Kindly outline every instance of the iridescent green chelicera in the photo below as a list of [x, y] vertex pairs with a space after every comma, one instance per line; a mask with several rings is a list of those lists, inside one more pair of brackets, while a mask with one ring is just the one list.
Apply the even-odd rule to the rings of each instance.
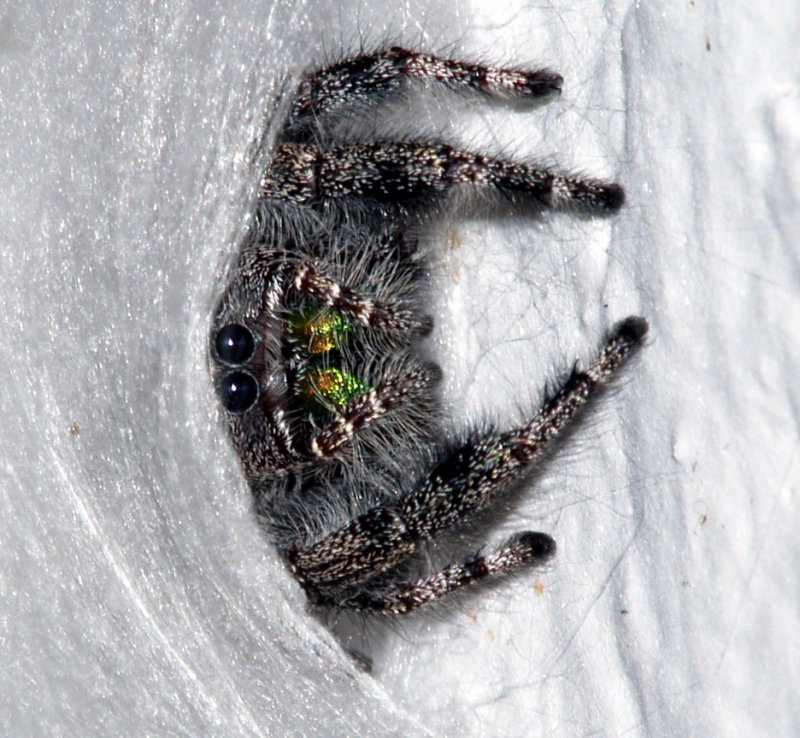
[[307, 355], [309, 366], [297, 384], [296, 395], [303, 403], [307, 410], [317, 415], [332, 408], [341, 409], [369, 389], [367, 385], [351, 373], [343, 370], [340, 365], [340, 352], [352, 333], [353, 327], [350, 321], [337, 312], [324, 313], [317, 309], [297, 310], [288, 322], [288, 332], [296, 346]]

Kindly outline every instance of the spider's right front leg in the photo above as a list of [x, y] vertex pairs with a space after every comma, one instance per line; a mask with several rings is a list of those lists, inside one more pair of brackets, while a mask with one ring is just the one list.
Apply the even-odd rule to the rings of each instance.
[[612, 376], [629, 353], [642, 342], [648, 328], [643, 318], [629, 317], [614, 328], [600, 353], [586, 371], [575, 371], [559, 391], [525, 426], [505, 433], [490, 433], [476, 437], [447, 454], [419, 487], [393, 505], [382, 505], [371, 509], [307, 549], [290, 551], [289, 560], [294, 572], [316, 603], [386, 612], [406, 612], [441, 595], [518, 565], [541, 562], [555, 551], [555, 542], [544, 533], [526, 532], [517, 535], [493, 554], [455, 565], [418, 581], [394, 585], [384, 593], [355, 592], [347, 596], [347, 589], [370, 579], [407, 559], [423, 541], [466, 522], [518, 479], [540, 458], [548, 442], [554, 438], [603, 382]]

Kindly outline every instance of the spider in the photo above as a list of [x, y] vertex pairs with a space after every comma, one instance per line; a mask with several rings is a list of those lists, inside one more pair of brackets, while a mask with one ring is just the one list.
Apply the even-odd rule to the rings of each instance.
[[464, 558], [437, 571], [418, 572], [426, 545], [473, 519], [526, 474], [548, 445], [647, 334], [647, 322], [630, 316], [613, 327], [589, 367], [574, 370], [523, 426], [507, 430], [471, 429], [456, 439], [445, 439], [436, 390], [441, 371], [425, 354], [423, 338], [433, 325], [424, 308], [429, 264], [417, 238], [427, 219], [441, 213], [443, 197], [452, 189], [472, 185], [534, 209], [556, 209], [600, 215], [617, 211], [625, 199], [622, 186], [462, 150], [438, 141], [356, 140], [344, 133], [348, 123], [416, 81], [510, 102], [543, 102], [561, 92], [562, 76], [551, 71], [487, 67], [394, 47], [348, 59], [302, 76], [261, 182], [257, 211], [215, 315], [211, 336], [212, 372], [235, 448], [256, 501], [256, 510], [312, 605], [380, 613], [404, 613], [472, 583], [518, 567], [543, 563], [555, 553], [555, 540], [543, 532], [520, 532], [494, 551]]

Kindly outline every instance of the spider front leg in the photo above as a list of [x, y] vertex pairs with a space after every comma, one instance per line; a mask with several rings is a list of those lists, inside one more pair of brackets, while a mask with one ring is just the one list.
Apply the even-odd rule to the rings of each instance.
[[484, 435], [471, 440], [444, 458], [423, 485], [413, 494], [401, 502], [399, 507], [411, 533], [418, 538], [428, 538], [463, 521], [466, 517], [486, 507], [496, 495], [518, 479], [540, 457], [548, 442], [554, 438], [604, 381], [614, 373], [628, 354], [641, 343], [647, 331], [646, 320], [636, 317], [629, 317], [614, 328], [598, 356], [584, 372], [575, 370], [551, 400], [547, 401], [529, 423], [512, 431]]
[[312, 144], [285, 143], [279, 147], [262, 181], [262, 196], [302, 204], [343, 201], [349, 198], [365, 198], [384, 203], [405, 204], [428, 194], [443, 193], [455, 185], [474, 184], [492, 188], [510, 197], [521, 196], [529, 198], [541, 206], [554, 209], [571, 209], [601, 214], [617, 211], [624, 201], [624, 189], [618, 184], [592, 179], [582, 179], [571, 175], [456, 149], [448, 145], [404, 142], [381, 142], [369, 144], [348, 144], [326, 151]]
[[291, 118], [295, 122], [331, 111], [354, 102], [388, 95], [398, 90], [406, 79], [412, 79], [441, 84], [457, 91], [463, 90], [476, 91], [490, 97], [506, 100], [541, 99], [560, 92], [563, 80], [561, 75], [546, 69], [526, 70], [484, 66], [417, 52], [398, 47], [392, 47], [381, 51], [352, 58], [307, 75], [300, 85]]
[[514, 538], [492, 557], [481, 557], [465, 564], [452, 566], [429, 578], [396, 586], [388, 593], [375, 595], [350, 590], [407, 559], [423, 541], [463, 523], [490, 503], [523, 475], [540, 457], [548, 442], [558, 434], [601, 384], [615, 372], [628, 354], [641, 343], [647, 331], [647, 323], [641, 318], [631, 317], [618, 324], [608, 337], [602, 350], [586, 371], [575, 371], [554, 397], [545, 404], [529, 423], [512, 431], [477, 436], [447, 454], [417, 488], [394, 504], [377, 506], [308, 548], [289, 552], [289, 564], [315, 603], [388, 612], [406, 611], [445, 593], [520, 564], [541, 561], [554, 551], [553, 540], [541, 533], [523, 533]]

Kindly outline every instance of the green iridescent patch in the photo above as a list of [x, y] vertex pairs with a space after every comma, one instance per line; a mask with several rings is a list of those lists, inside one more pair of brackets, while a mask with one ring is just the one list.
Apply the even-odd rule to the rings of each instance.
[[337, 312], [323, 313], [317, 310], [305, 310], [294, 313], [288, 324], [289, 334], [312, 355], [317, 355], [328, 352], [341, 347], [352, 329], [351, 323]]
[[355, 397], [362, 395], [368, 387], [355, 376], [336, 367], [330, 367], [322, 369], [311, 369], [299, 384], [299, 395], [307, 404], [312, 406], [320, 404], [320, 399], [324, 400], [326, 405], [331, 405], [337, 408], [343, 408]]

